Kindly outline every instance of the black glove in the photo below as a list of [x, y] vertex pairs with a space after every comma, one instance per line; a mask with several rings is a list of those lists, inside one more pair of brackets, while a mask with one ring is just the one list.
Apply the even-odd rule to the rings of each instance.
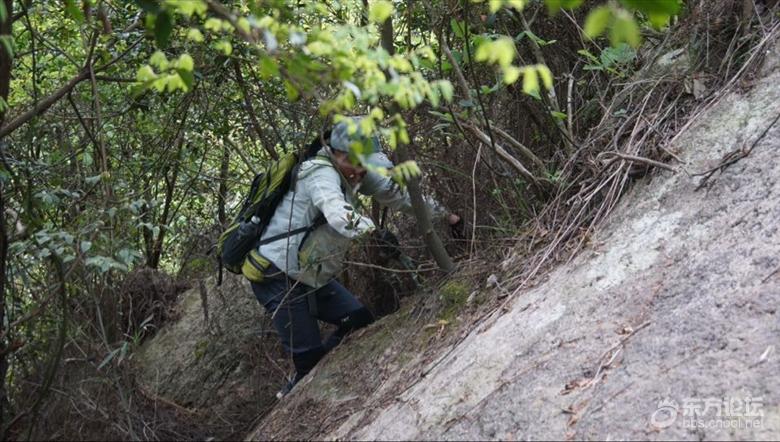
[[379, 229], [372, 232], [372, 239], [376, 246], [381, 259], [386, 260], [397, 258], [401, 255], [399, 240], [393, 233], [386, 229]]

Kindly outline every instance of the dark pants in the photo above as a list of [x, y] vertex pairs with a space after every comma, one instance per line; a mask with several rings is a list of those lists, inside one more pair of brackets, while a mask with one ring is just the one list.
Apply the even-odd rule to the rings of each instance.
[[[260, 284], [252, 283], [252, 288], [257, 299], [273, 317], [273, 322], [284, 348], [292, 354], [296, 370], [296, 381], [310, 371], [321, 357], [340, 342], [347, 333], [370, 324], [374, 319], [372, 315], [351, 293], [335, 280], [318, 289], [304, 285], [288, 278], [282, 272], [268, 272], [276, 276], [269, 276]], [[337, 326], [337, 330], [323, 342], [320, 333], [318, 319]]]

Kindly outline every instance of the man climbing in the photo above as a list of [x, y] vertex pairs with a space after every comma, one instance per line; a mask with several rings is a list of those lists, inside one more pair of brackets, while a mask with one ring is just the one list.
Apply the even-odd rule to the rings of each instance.
[[[351, 135], [348, 121], [343, 121], [335, 125], [329, 136], [320, 137], [309, 147], [318, 153], [300, 165], [296, 179], [277, 207], [261, 238], [258, 253], [270, 262], [261, 283], [252, 282], [254, 295], [270, 314], [285, 350], [291, 353], [296, 372], [294, 376], [279, 393], [278, 398], [286, 395], [300, 379], [308, 373], [326, 353], [340, 343], [345, 335], [374, 321], [373, 315], [346, 289], [335, 278], [341, 270], [344, 256], [351, 241], [375, 230], [373, 221], [357, 212], [360, 205], [357, 193], [373, 196], [381, 205], [411, 213], [410, 197], [388, 178], [352, 163], [349, 157], [350, 145], [357, 142], [372, 146], [373, 152], [366, 161], [373, 166], [392, 167], [391, 163], [381, 151], [377, 137], [365, 137], [360, 130]], [[334, 325], [338, 328], [323, 342], [320, 335], [318, 319]], [[430, 199], [426, 199], [433, 215], [444, 215], [443, 211]], [[450, 214], [447, 221], [453, 225], [461, 220], [457, 215]], [[276, 237], [280, 239], [264, 241]]]

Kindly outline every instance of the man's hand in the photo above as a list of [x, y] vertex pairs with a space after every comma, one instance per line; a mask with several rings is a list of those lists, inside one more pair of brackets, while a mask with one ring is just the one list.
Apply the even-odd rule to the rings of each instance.
[[448, 223], [450, 226], [452, 237], [456, 239], [461, 239], [465, 238], [465, 225], [463, 220], [458, 214], [450, 213], [447, 218]]

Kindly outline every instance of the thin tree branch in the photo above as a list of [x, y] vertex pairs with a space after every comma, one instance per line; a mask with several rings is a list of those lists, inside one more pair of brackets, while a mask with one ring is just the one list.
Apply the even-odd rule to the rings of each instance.
[[519, 150], [523, 155], [535, 165], [538, 170], [543, 171], [545, 170], [544, 162], [540, 159], [528, 148], [502, 129], [500, 127], [494, 126], [493, 128], [496, 133], [503, 138], [513, 146]]
[[[0, 138], [5, 137], [36, 116], [44, 113], [54, 104], [75, 88], [79, 83], [90, 78], [90, 72], [89, 68], [84, 68], [73, 78], [64, 85], [32, 106], [27, 110], [0, 128]], [[126, 50], [104, 65], [93, 69], [94, 73], [96, 74], [107, 69], [129, 53], [143, 39], [139, 39], [131, 45]]]
[[251, 126], [256, 135], [260, 141], [263, 147], [272, 159], [277, 160], [279, 159], [278, 153], [274, 150], [273, 146], [269, 145], [263, 134], [253, 106], [244, 79], [238, 59], [233, 59], [233, 66], [237, 83], [242, 93], [246, 110], [248, 114]]
[[[522, 176], [536, 186], [540, 187], [540, 180], [535, 176], [518, 160], [510, 154], [500, 145], [494, 142], [493, 145], [495, 152], [511, 166]], [[491, 145], [491, 140], [487, 135], [474, 125], [466, 122], [461, 122], [462, 126], [467, 129], [483, 143], [489, 146]]]

